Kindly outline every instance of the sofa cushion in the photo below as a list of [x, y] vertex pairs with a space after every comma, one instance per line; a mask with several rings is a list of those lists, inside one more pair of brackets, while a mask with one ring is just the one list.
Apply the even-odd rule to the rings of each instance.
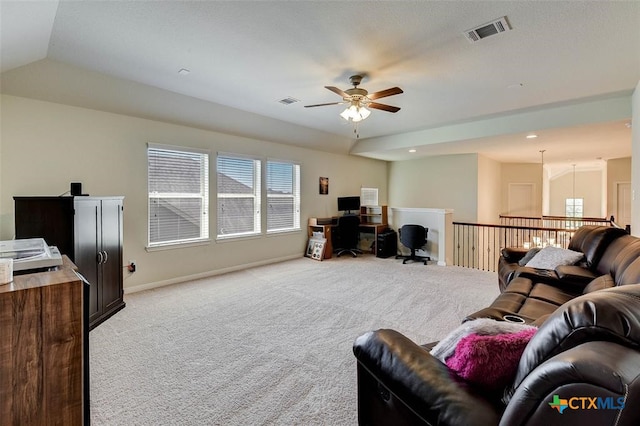
[[626, 267], [622, 273], [617, 275], [614, 280], [617, 286], [627, 285], [632, 284], [636, 284], [640, 283], [640, 257], [638, 257]]
[[513, 293], [520, 294], [525, 296], [529, 295], [534, 284], [532, 280], [528, 278], [520, 277], [515, 277], [509, 284], [504, 291], [506, 293]]
[[537, 299], [554, 304], [554, 305], [559, 306], [576, 297], [577, 295], [566, 292], [561, 290], [554, 286], [546, 284], [540, 283], [534, 286], [529, 294], [529, 297]]
[[608, 275], [603, 275], [594, 279], [587, 285], [583, 291], [583, 294], [591, 293], [592, 292], [614, 287], [615, 283], [612, 277]]
[[530, 297], [526, 297], [522, 305], [516, 314], [523, 317], [532, 318], [536, 319], [542, 316], [552, 313], [558, 309], [558, 305], [547, 301]]
[[623, 229], [612, 227], [593, 225], [585, 225], [576, 230], [569, 243], [568, 249], [582, 252], [585, 256], [588, 268], [593, 270], [598, 264], [607, 246], [614, 240], [625, 235], [626, 231]]
[[583, 253], [571, 250], [551, 246], [547, 246], [534, 255], [530, 261], [526, 263], [526, 266], [534, 268], [554, 270], [561, 265], [571, 265], [576, 263], [583, 258]]
[[613, 241], [609, 244], [607, 248], [604, 252], [595, 270], [598, 275], [610, 274], [612, 265], [614, 264], [616, 258], [624, 248], [633, 243], [638, 239], [630, 235], [625, 235]]
[[505, 387], [514, 378], [519, 361], [526, 346], [537, 330], [535, 327], [529, 327], [517, 332], [492, 335], [482, 335], [473, 333], [461, 339], [456, 346], [454, 355], [447, 360], [446, 365], [459, 376], [471, 383], [484, 389], [492, 391]]

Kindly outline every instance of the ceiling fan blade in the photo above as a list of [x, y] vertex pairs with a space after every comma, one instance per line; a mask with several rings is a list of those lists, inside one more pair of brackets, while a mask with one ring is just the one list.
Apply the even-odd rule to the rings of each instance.
[[345, 102], [334, 102], [330, 103], [317, 104], [311, 105], [306, 105], [305, 108], [314, 107], [324, 106], [335, 105], [343, 104]]
[[394, 113], [400, 110], [401, 108], [384, 104], [373, 102], [367, 104], [367, 107], [386, 111]]
[[394, 95], [403, 93], [403, 90], [398, 87], [394, 87], [388, 89], [377, 92], [367, 95], [369, 99], [373, 100]]
[[336, 87], [330, 86], [325, 86], [325, 88], [339, 95], [344, 98], [348, 98], [349, 96], [347, 93], [340, 89]]

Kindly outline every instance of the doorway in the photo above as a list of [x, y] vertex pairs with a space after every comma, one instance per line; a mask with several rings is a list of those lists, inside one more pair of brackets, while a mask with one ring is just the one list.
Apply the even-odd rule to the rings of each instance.
[[616, 205], [615, 220], [617, 224], [623, 227], [631, 224], [631, 182], [620, 182], [616, 184]]

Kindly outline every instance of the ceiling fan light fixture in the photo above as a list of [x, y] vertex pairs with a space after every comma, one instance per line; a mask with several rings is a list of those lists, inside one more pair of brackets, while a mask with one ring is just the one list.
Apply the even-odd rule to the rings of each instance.
[[344, 119], [348, 121], [357, 122], [361, 121], [365, 119], [369, 116], [371, 112], [365, 107], [360, 105], [359, 102], [354, 102], [339, 115]]

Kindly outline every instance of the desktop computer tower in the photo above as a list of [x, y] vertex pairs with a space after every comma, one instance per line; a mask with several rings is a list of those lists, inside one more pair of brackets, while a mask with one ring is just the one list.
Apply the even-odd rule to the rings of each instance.
[[378, 234], [376, 245], [376, 257], [382, 258], [386, 258], [397, 255], [397, 231], [389, 230]]

